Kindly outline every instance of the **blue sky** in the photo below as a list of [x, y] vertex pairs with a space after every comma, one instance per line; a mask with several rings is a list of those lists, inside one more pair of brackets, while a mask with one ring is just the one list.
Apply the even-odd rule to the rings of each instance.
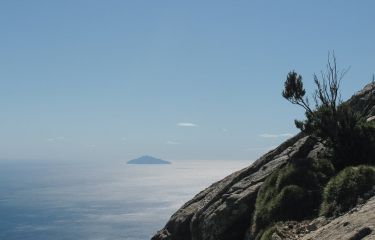
[[325, 67], [329, 50], [335, 50], [340, 68], [351, 67], [343, 82], [342, 91], [344, 99], [368, 83], [373, 75], [375, 60], [374, 1], [195, 1], [0, 1], [0, 159], [126, 160], [146, 154], [171, 160], [190, 159], [254, 159], [297, 132], [292, 120], [303, 117], [303, 111], [282, 99], [281, 92], [286, 74], [294, 69], [304, 76], [306, 88], [312, 90], [312, 75]]

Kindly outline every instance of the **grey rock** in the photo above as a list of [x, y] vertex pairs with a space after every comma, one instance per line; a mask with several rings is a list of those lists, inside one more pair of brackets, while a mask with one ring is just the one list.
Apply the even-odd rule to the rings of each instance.
[[357, 112], [366, 119], [367, 119], [375, 115], [375, 82], [366, 85], [362, 90], [358, 92], [354, 95], [347, 101], [349, 105], [353, 108], [353, 110]]
[[309, 232], [314, 231], [318, 228], [317, 227], [314, 223], [310, 223], [310, 224], [306, 226], [306, 228]]
[[167, 239], [176, 240], [208, 240], [243, 239], [246, 232], [250, 225], [251, 217], [254, 208], [257, 192], [265, 179], [274, 171], [282, 166], [288, 161], [295, 159], [306, 158], [307, 154], [314, 148], [316, 142], [303, 134], [299, 134], [288, 140], [275, 149], [269, 152], [254, 162], [251, 166], [234, 173], [205, 189], [184, 205], [173, 215], [164, 228], [157, 233], [152, 239], [155, 240], [163, 240]]
[[315, 219], [309, 224], [313, 224], [318, 228], [319, 228], [329, 223], [329, 221], [324, 217], [319, 217]]
[[354, 235], [349, 238], [349, 240], [360, 240], [367, 236], [371, 234], [372, 230], [372, 229], [368, 227], [364, 227], [364, 228], [359, 229]]
[[282, 240], [282, 239], [277, 233], [273, 233], [271, 237], [272, 239], [273, 240]]
[[374, 227], [375, 225], [375, 196], [367, 202], [363, 206], [358, 207], [358, 211], [353, 212], [349, 212], [335, 219], [328, 224], [318, 228], [318, 229], [306, 235], [301, 239], [305, 240], [325, 240], [327, 239], [334, 240], [353, 239], [351, 240], [364, 239], [375, 239]]

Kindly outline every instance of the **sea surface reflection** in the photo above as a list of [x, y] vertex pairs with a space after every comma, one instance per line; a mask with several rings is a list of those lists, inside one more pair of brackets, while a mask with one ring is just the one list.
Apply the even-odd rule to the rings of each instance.
[[127, 165], [122, 162], [76, 162], [30, 161], [0, 161], [0, 239], [11, 240], [44, 240], [75, 239], [138, 240], [149, 239], [159, 229], [163, 226], [174, 211], [200, 191], [214, 182], [237, 170], [249, 165], [251, 161], [214, 161], [175, 161], [170, 165]]

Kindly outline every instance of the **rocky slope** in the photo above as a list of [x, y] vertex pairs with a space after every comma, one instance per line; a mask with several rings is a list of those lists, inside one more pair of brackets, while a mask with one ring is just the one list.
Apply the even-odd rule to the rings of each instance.
[[[321, 144], [317, 143], [309, 137], [299, 134], [288, 140], [275, 149], [267, 153], [256, 161], [250, 166], [232, 174], [199, 193], [194, 198], [183, 205], [170, 219], [164, 228], [155, 235], [151, 240], [236, 240], [249, 239], [251, 221], [258, 190], [268, 176], [274, 171], [290, 161], [306, 158], [314, 158], [321, 154], [324, 149]], [[369, 120], [372, 120], [375, 113], [375, 84], [373, 83], [368, 85], [350, 99], [348, 101], [351, 106]], [[375, 210], [370, 208], [370, 214], [375, 215]], [[320, 239], [318, 238], [312, 237], [311, 239]], [[323, 235], [328, 233], [322, 232]]]
[[375, 196], [365, 203], [354, 208], [345, 214], [334, 219], [329, 219], [321, 217], [311, 220], [306, 220], [298, 222], [296, 221], [289, 221], [277, 224], [275, 232], [271, 236], [271, 240], [327, 240], [325, 239], [334, 240], [346, 240], [375, 239]]
[[368, 201], [364, 205], [358, 206], [342, 216], [335, 219], [304, 236], [303, 236], [302, 240], [323, 240], [327, 239], [334, 240], [359, 240], [361, 239], [366, 240], [375, 239], [375, 196]]

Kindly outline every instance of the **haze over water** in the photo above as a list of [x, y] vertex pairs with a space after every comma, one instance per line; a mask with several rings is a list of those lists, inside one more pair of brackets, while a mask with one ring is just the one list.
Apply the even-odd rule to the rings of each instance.
[[249, 165], [251, 161], [179, 161], [169, 165], [127, 165], [123, 162], [79, 162], [17, 161], [0, 161], [0, 239], [16, 240], [79, 239], [101, 239], [112, 240], [119, 239], [134, 240], [149, 239], [153, 233], [164, 226], [169, 217], [185, 202], [212, 183], [239, 169]]

